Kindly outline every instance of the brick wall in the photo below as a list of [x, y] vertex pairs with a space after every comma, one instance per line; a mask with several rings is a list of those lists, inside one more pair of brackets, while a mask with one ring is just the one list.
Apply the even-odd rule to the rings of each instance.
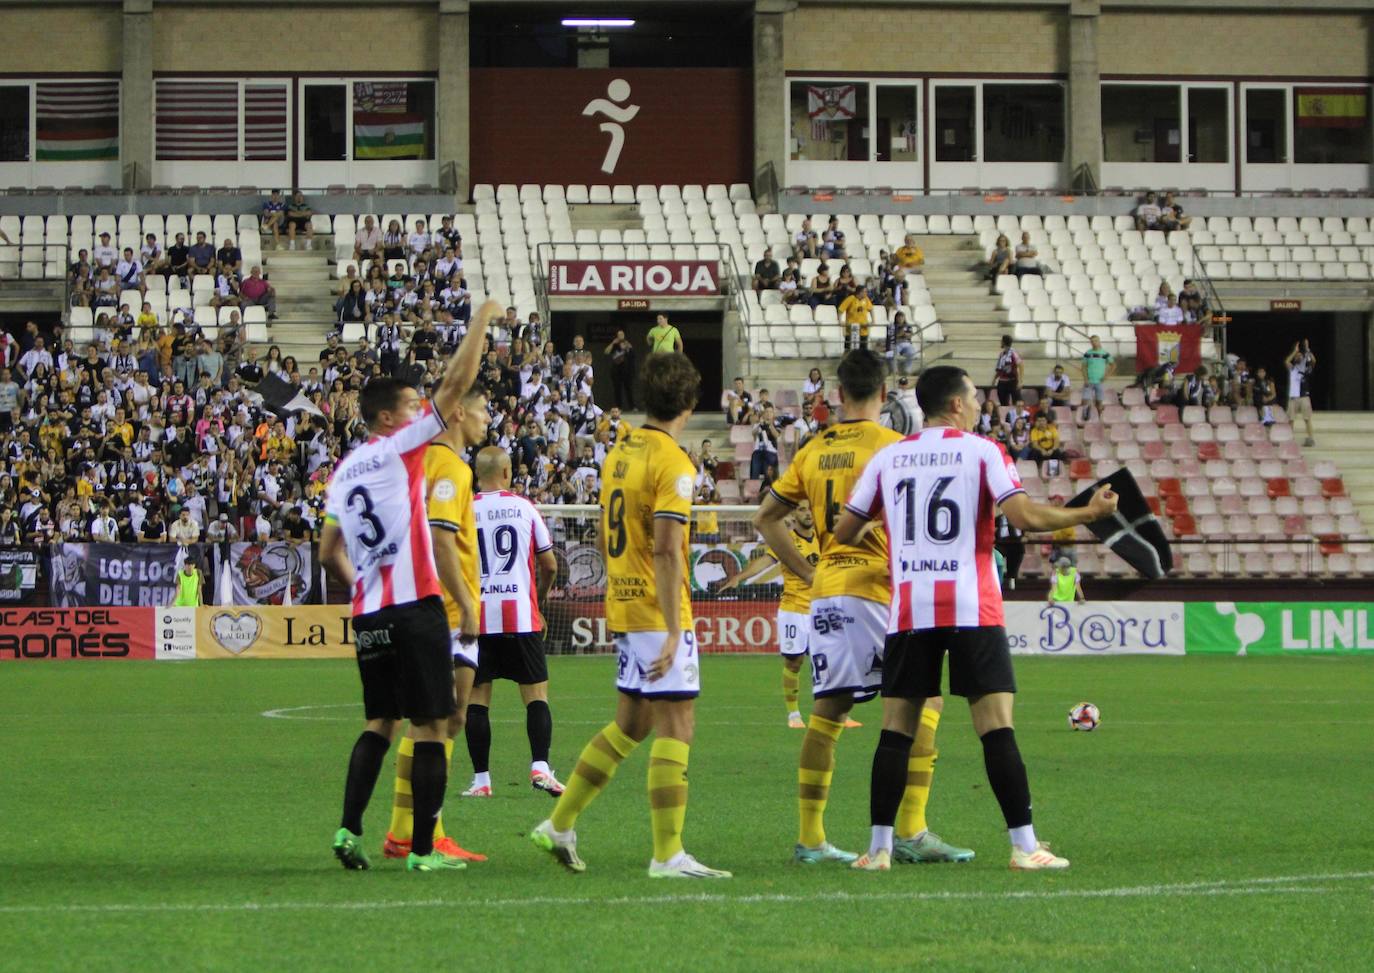
[[4, 38], [4, 55], [0, 59], [0, 70], [7, 72], [44, 74], [56, 71], [73, 72], [120, 72], [121, 65], [122, 14], [119, 6], [110, 4], [88, 7], [53, 7], [45, 5], [0, 9], [0, 31]]
[[857, 6], [841, 8], [805, 5], [785, 17], [785, 68], [790, 71], [858, 71], [869, 72], [1068, 73], [1068, 21], [1062, 9], [913, 8], [908, 10], [886, 6]]
[[341, 74], [390, 70], [401, 72], [438, 70], [437, 6], [420, 7], [397, 4], [334, 8], [277, 6], [273, 7], [217, 5], [201, 8], [158, 6], [154, 18], [155, 71], [335, 71]]

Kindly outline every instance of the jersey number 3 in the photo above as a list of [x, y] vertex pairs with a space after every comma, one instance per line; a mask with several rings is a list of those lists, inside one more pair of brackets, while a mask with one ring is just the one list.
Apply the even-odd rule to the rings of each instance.
[[383, 539], [385, 531], [380, 519], [376, 516], [371, 495], [364, 486], [356, 486], [347, 495], [345, 505], [349, 512], [356, 514], [364, 526], [358, 537], [359, 541], [367, 548], [375, 548]]

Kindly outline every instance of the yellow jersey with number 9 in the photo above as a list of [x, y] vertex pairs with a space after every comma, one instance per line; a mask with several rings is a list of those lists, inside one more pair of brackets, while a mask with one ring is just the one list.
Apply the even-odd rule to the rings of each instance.
[[[783, 579], [783, 594], [778, 610], [789, 612], [806, 613], [810, 611], [811, 589], [795, 574], [770, 550], [769, 554], [779, 561]], [[790, 534], [790, 540], [796, 551], [814, 567], [819, 563], [819, 549], [814, 531], [810, 536], [803, 536], [794, 529]]]
[[[481, 606], [481, 587], [477, 548], [477, 527], [473, 508], [472, 471], [468, 463], [446, 443], [434, 443], [425, 450], [423, 460], [425, 479], [429, 489], [426, 504], [429, 525], [452, 533], [457, 547], [461, 575], [476, 607]], [[461, 615], [457, 604], [445, 588], [443, 592], [444, 605], [450, 629], [456, 631], [461, 626]]]
[[833, 539], [834, 526], [864, 467], [880, 449], [903, 438], [901, 434], [866, 419], [841, 422], [810, 440], [798, 453], [784, 473], [772, 484], [771, 493], [785, 504], [795, 507], [805, 499], [811, 504], [820, 556], [810, 593], [811, 600], [844, 595], [887, 604], [891, 600], [887, 537], [881, 523], [873, 528], [856, 547], [840, 544]]
[[611, 633], [669, 630], [658, 605], [654, 561], [654, 519], [667, 518], [683, 524], [681, 593], [679, 599], [679, 619], [675, 627], [684, 632], [693, 632], [689, 577], [689, 524], [696, 471], [687, 453], [666, 433], [649, 425], [630, 431], [608, 453], [602, 467], [600, 503], [602, 510], [600, 525], [607, 559], [606, 619]]

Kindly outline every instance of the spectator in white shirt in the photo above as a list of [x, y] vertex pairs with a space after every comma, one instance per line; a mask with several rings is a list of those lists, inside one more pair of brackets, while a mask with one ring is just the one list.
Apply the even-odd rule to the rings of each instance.
[[1156, 194], [1148, 191], [1143, 202], [1138, 205], [1135, 212], [1135, 221], [1136, 229], [1142, 232], [1152, 229], [1159, 229], [1161, 210], [1156, 201]]
[[1183, 310], [1178, 306], [1175, 295], [1169, 294], [1166, 305], [1158, 310], [1157, 319], [1158, 324], [1173, 325], [1183, 324], [1184, 317]]
[[99, 236], [100, 243], [93, 247], [92, 258], [92, 265], [97, 268], [104, 267], [113, 269], [118, 260], [118, 252], [115, 247], [110, 244], [110, 232], [104, 231]]
[[50, 371], [54, 366], [54, 361], [51, 353], [46, 349], [43, 337], [36, 337], [32, 348], [19, 359], [18, 366], [25, 376], [30, 376], [39, 365], [45, 365]]
[[1071, 382], [1062, 365], [1056, 364], [1051, 375], [1047, 377], [1045, 384], [1045, 394], [1051, 406], [1070, 406]]
[[421, 220], [415, 220], [415, 230], [408, 237], [408, 245], [412, 258], [429, 258], [430, 254], [431, 235], [425, 230], [425, 222]]
[[142, 293], [146, 293], [146, 286], [144, 282], [144, 266], [134, 255], [132, 248], [125, 246], [122, 258], [116, 264], [116, 276], [119, 281], [121, 288], [126, 290], [137, 289]]
[[376, 226], [374, 216], [366, 215], [364, 219], [363, 225], [358, 228], [355, 234], [353, 260], [360, 263], [364, 260], [377, 260], [381, 253], [382, 235], [380, 228]]
[[190, 545], [198, 542], [201, 534], [201, 527], [191, 516], [191, 512], [187, 507], [182, 507], [177, 520], [173, 522], [168, 532], [170, 542], [182, 545]]

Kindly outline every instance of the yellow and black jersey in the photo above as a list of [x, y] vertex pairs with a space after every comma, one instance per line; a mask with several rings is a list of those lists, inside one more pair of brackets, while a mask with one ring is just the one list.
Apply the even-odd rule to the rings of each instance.
[[884, 603], [890, 602], [890, 583], [887, 555], [887, 537], [880, 524], [870, 531], [857, 546], [840, 545], [833, 538], [834, 526], [864, 466], [880, 449], [903, 438], [901, 434], [866, 419], [839, 423], [808, 442], [770, 489], [773, 495], [791, 507], [808, 500], [814, 515], [819, 561], [810, 594], [812, 600], [843, 595]]
[[658, 604], [653, 559], [655, 518], [666, 517], [684, 525], [682, 551], [682, 584], [677, 628], [687, 633], [693, 630], [688, 567], [688, 531], [696, 471], [688, 455], [669, 434], [649, 425], [627, 432], [608, 454], [602, 466], [601, 527], [607, 558], [606, 618], [611, 632], [668, 631]]
[[[811, 591], [801, 578], [792, 572], [781, 559], [770, 549], [768, 553], [778, 562], [782, 572], [783, 582], [783, 594], [779, 610], [800, 613], [807, 613], [810, 607]], [[803, 536], [794, 529], [790, 535], [790, 539], [797, 552], [812, 565], [816, 566], [819, 561], [819, 549], [816, 535]]]
[[[478, 561], [476, 523], [473, 508], [472, 471], [468, 463], [447, 444], [435, 443], [426, 449], [424, 455], [424, 469], [427, 486], [427, 512], [429, 524], [454, 533], [458, 550], [460, 571], [475, 605], [481, 605], [480, 573]], [[456, 631], [461, 625], [461, 614], [448, 591], [444, 590], [444, 602], [450, 628]]]

